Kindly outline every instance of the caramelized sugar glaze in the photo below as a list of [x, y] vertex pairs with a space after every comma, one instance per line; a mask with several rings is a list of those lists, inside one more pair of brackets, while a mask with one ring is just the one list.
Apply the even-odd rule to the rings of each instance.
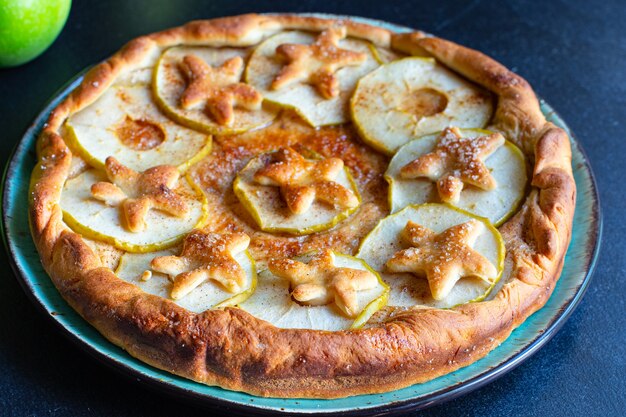
[[[316, 249], [331, 248], [336, 251], [351, 254], [355, 253], [363, 237], [388, 213], [387, 194], [387, 184], [383, 177], [389, 161], [387, 157], [380, 154], [363, 144], [351, 124], [314, 128], [304, 122], [293, 112], [285, 109], [269, 126], [241, 134], [215, 137], [212, 153], [190, 169], [190, 174], [208, 196], [210, 220], [204, 229], [211, 232], [243, 232], [252, 237], [249, 250], [257, 262], [263, 263], [270, 259], [296, 256]], [[262, 232], [235, 195], [233, 189], [233, 181], [238, 173], [254, 156], [289, 145], [297, 149], [309, 149], [325, 157], [339, 157], [350, 170], [361, 194], [362, 203], [356, 212], [331, 229], [324, 232], [303, 236]]]

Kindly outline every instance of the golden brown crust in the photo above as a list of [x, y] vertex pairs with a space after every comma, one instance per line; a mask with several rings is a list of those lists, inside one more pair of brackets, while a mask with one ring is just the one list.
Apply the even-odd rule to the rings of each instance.
[[559, 276], [571, 232], [575, 194], [567, 133], [545, 121], [533, 92], [527, 82], [483, 54], [437, 38], [427, 38], [422, 34], [394, 35], [385, 30], [349, 21], [342, 22], [350, 36], [362, 37], [382, 46], [393, 45], [404, 52], [432, 55], [452, 69], [493, 92], [499, 101], [491, 127], [517, 143], [534, 162], [532, 189], [520, 211], [500, 229], [506, 243], [508, 260], [512, 266], [510, 277], [493, 299], [445, 310], [416, 308], [391, 317], [386, 323], [371, 328], [330, 333], [310, 330], [279, 329], [236, 308], [192, 313], [165, 299], [150, 295], [116, 277], [79, 236], [64, 225], [58, 204], [60, 191], [70, 169], [71, 153], [57, 132], [67, 116], [94, 101], [119, 75], [146, 62], [159, 46], [187, 43], [218, 45], [251, 45], [277, 31], [289, 28], [318, 31], [336, 25], [337, 21], [288, 15], [268, 16], [249, 15], [192, 23], [131, 41], [117, 54], [88, 72], [80, 86], [54, 110], [37, 144], [38, 164], [32, 174], [30, 214], [32, 233], [44, 266], [64, 298], [107, 338], [150, 365], [202, 382], [260, 395], [288, 397], [333, 397], [386, 391], [425, 381], [472, 363], [497, 346], [510, 332], [547, 301]]

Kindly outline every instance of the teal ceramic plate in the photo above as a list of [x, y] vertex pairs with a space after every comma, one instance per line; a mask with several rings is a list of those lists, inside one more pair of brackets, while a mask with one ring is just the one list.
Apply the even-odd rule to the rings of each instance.
[[[572, 137], [573, 165], [578, 192], [572, 239], [560, 280], [547, 304], [513, 332], [507, 340], [484, 358], [467, 367], [431, 381], [388, 393], [327, 400], [261, 398], [246, 394], [203, 385], [175, 376], [145, 364], [109, 342], [85, 321], [62, 299], [43, 269], [30, 235], [27, 212], [29, 178], [35, 163], [35, 144], [37, 136], [49, 113], [81, 80], [80, 75], [60, 91], [35, 120], [18, 145], [5, 171], [2, 205], [3, 217], [3, 240], [12, 261], [12, 266], [19, 282], [32, 300], [58, 325], [62, 332], [95, 357], [137, 379], [172, 393], [207, 404], [219, 405], [235, 411], [262, 414], [281, 411], [297, 414], [334, 414], [383, 415], [427, 407], [465, 394], [508, 372], [530, 356], [548, 341], [563, 324], [580, 301], [589, 283], [599, 249], [601, 219], [597, 188], [589, 163], [578, 143]], [[549, 120], [569, 131], [565, 123], [546, 103], [542, 103], [542, 109]], [[362, 19], [367, 23], [383, 26], [399, 32], [407, 29], [381, 22]]]

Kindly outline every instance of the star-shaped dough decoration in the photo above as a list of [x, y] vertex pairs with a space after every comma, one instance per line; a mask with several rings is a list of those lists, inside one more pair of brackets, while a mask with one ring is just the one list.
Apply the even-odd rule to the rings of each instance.
[[378, 284], [378, 279], [371, 271], [335, 266], [333, 253], [329, 250], [323, 250], [312, 258], [306, 263], [290, 259], [272, 260], [268, 265], [270, 272], [278, 277], [289, 280], [291, 284], [293, 298], [305, 305], [317, 306], [328, 304], [334, 301], [337, 307], [348, 317], [353, 318], [357, 316], [360, 311], [357, 296], [357, 292], [375, 288]]
[[400, 177], [407, 179], [420, 178], [424, 177], [436, 182], [438, 193], [442, 201], [452, 203], [458, 202], [465, 183], [483, 190], [493, 190], [498, 185], [483, 161], [504, 144], [505, 139], [499, 132], [473, 138], [463, 137], [458, 128], [454, 127], [445, 129], [441, 134], [433, 151], [423, 155], [401, 168]]
[[135, 171], [123, 165], [111, 155], [105, 162], [105, 169], [109, 182], [96, 182], [91, 187], [91, 193], [94, 198], [103, 202], [108, 205], [120, 207], [122, 223], [125, 228], [132, 232], [140, 232], [146, 229], [145, 217], [152, 208], [177, 217], [184, 217], [190, 209], [184, 198], [172, 190], [178, 182], [180, 174], [176, 167], [168, 165], [163, 165], [150, 168], [142, 172]]
[[195, 55], [185, 55], [178, 66], [186, 78], [188, 83], [180, 98], [181, 108], [188, 109], [195, 106], [205, 100], [205, 112], [220, 125], [232, 125], [235, 118], [234, 108], [238, 107], [250, 110], [260, 109], [263, 98], [260, 93], [253, 87], [240, 81], [243, 70], [243, 59], [237, 56], [229, 59], [217, 67], [213, 67]]
[[292, 148], [286, 147], [280, 149], [273, 154], [270, 163], [256, 172], [254, 176], [254, 181], [262, 185], [275, 186], [280, 187], [281, 193], [290, 211], [295, 214], [301, 214], [307, 212], [315, 200], [323, 201], [329, 204], [343, 208], [353, 208], [359, 205], [358, 199], [352, 191], [333, 181], [344, 167], [343, 161], [338, 158], [329, 158], [311, 161], [307, 160], [299, 153]]
[[346, 27], [334, 27], [321, 32], [312, 44], [308, 45], [300, 44], [281, 44], [276, 49], [276, 55], [286, 63], [271, 83], [271, 89], [277, 90], [293, 83], [302, 81], [313, 85], [321, 96], [327, 100], [339, 94], [339, 83], [335, 73], [340, 68], [348, 66], [357, 66], [364, 62], [367, 57], [365, 53], [339, 48], [337, 43], [346, 37]]
[[193, 230], [185, 238], [180, 256], [163, 256], [154, 258], [150, 263], [152, 270], [168, 275], [173, 282], [170, 295], [173, 299], [180, 299], [188, 294], [205, 281], [212, 280], [218, 283], [231, 293], [236, 293], [241, 291], [246, 279], [246, 272], [233, 257], [246, 250], [250, 242], [249, 236], [243, 233], [230, 233], [224, 234], [210, 233], [199, 230]]
[[490, 261], [472, 248], [477, 238], [483, 230], [483, 224], [477, 220], [473, 219], [451, 227], [438, 234], [429, 229], [411, 221], [407, 222], [401, 236], [403, 242], [411, 247], [397, 252], [386, 262], [387, 271], [394, 273], [410, 272], [425, 275], [428, 281], [431, 293], [435, 300], [441, 300], [447, 296], [457, 281], [463, 277], [474, 276], [489, 282], [496, 278], [497, 269]]

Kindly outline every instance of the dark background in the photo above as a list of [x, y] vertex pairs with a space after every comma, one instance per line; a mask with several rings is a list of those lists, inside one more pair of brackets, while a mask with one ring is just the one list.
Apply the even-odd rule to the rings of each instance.
[[[241, 1], [129, 0], [75, 1], [65, 29], [51, 48], [35, 61], [18, 68], [0, 70], [0, 163], [5, 164], [10, 152], [37, 113], [60, 86], [83, 68], [107, 57], [132, 37], [178, 25], [193, 19], [232, 15], [247, 12], [325, 12], [366, 16], [418, 28], [483, 51], [525, 77], [566, 120], [589, 155], [598, 180], [604, 213], [604, 235], [600, 258], [592, 284], [583, 301], [559, 333], [532, 358], [502, 378], [466, 396], [428, 410], [422, 415], [550, 416], [625, 415], [626, 373], [626, 309], [624, 305], [626, 262], [624, 209], [626, 150], [624, 133], [626, 98], [626, 4], [624, 0], [590, 2], [585, 0], [496, 2], [427, 0], [423, 1]], [[210, 411], [157, 392], [100, 364], [62, 336], [53, 325], [31, 305], [10, 270], [5, 253], [0, 252], [0, 415], [117, 416], [212, 415]]]

